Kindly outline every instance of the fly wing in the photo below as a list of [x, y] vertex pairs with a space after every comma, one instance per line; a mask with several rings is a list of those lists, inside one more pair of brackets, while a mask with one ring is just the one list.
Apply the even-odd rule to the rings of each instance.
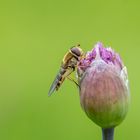
[[57, 78], [58, 77], [57, 75], [53, 82], [49, 90], [48, 95], [48, 96], [52, 96], [51, 95], [56, 89], [57, 85], [59, 81]]
[[48, 93], [48, 97], [49, 96], [57, 89], [59, 83], [62, 78], [62, 77], [66, 70], [61, 68], [60, 69], [53, 82]]
[[67, 76], [68, 76], [74, 71], [73, 68], [71, 68], [65, 69], [61, 68], [58, 73], [53, 82], [48, 93], [48, 96], [51, 96], [54, 91], [57, 90], [58, 90], [58, 89], [61, 85]]

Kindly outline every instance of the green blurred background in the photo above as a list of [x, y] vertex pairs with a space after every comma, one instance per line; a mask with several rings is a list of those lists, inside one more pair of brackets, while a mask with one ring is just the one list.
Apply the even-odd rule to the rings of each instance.
[[3, 1], [0, 1], [0, 139], [3, 140], [72, 140], [101, 140], [101, 132], [100, 128], [88, 119], [80, 107], [78, 91], [75, 85], [69, 81], [65, 81], [59, 91], [54, 95], [49, 98], [47, 95], [50, 85], [58, 71], [63, 56], [70, 47], [80, 42], [82, 50], [86, 51], [90, 50], [97, 41], [101, 41], [107, 46], [112, 46], [121, 56], [128, 69], [131, 91], [131, 98], [132, 98], [130, 110], [124, 122], [115, 129], [115, 140], [120, 140], [125, 139], [130, 140], [134, 137], [135, 140], [139, 140], [140, 134], [140, 98], [139, 74], [140, 68], [139, 62], [140, 58], [140, 3], [138, 0], [119, 0], [115, 1], [111, 0], [85, 0], [87, 1], [73, 0], [68, 1], [64, 0], [39, 0], [41, 1], [33, 0], [7, 0]]

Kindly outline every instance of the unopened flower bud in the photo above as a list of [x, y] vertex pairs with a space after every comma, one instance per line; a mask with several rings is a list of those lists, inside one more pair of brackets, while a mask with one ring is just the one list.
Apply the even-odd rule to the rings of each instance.
[[130, 96], [129, 93], [129, 87], [128, 83], [127, 70], [122, 61], [119, 55], [110, 48], [104, 48], [102, 44], [101, 43], [97, 43], [94, 49], [89, 52], [87, 52], [86, 56], [80, 60], [78, 67], [78, 72], [77, 70], [79, 80], [80, 90], [80, 100], [82, 108], [90, 119], [103, 128], [109, 128], [114, 127], [121, 123], [124, 119], [128, 110]]

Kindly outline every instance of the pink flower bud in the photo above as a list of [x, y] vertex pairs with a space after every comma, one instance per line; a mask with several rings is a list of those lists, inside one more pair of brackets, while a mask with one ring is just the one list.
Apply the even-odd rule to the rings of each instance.
[[94, 49], [87, 53], [85, 57], [80, 60], [78, 67], [78, 72], [77, 70], [79, 80], [80, 90], [80, 100], [82, 108], [90, 119], [103, 128], [109, 128], [114, 127], [121, 123], [124, 119], [128, 110], [129, 102], [130, 98], [129, 91], [128, 79], [127, 74], [127, 70], [123, 63], [118, 54], [114, 52], [111, 48], [104, 48], [102, 44], [101, 43], [97, 43]]

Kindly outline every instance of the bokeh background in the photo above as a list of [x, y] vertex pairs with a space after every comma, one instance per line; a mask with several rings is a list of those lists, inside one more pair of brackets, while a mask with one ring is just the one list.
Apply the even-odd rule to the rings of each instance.
[[63, 56], [71, 46], [80, 43], [82, 48], [85, 52], [91, 49], [96, 42], [101, 41], [107, 46], [112, 46], [121, 56], [128, 69], [131, 93], [131, 104], [128, 115], [123, 123], [115, 129], [115, 140], [120, 140], [125, 139], [130, 140], [132, 139], [139, 140], [140, 134], [140, 84], [139, 86], [140, 59], [140, 2], [137, 0], [119, 0], [115, 1], [111, 0], [68, 0], [70, 1], [62, 0], [38, 0], [6, 0], [4, 1], [0, 1], [0, 139], [3, 140], [72, 140], [90, 140], [92, 139], [101, 140], [101, 131], [99, 127], [90, 121], [80, 107], [78, 91], [74, 84], [67, 80], [64, 83], [58, 92], [50, 97], [47, 96], [49, 88], [54, 78], [58, 71]]

